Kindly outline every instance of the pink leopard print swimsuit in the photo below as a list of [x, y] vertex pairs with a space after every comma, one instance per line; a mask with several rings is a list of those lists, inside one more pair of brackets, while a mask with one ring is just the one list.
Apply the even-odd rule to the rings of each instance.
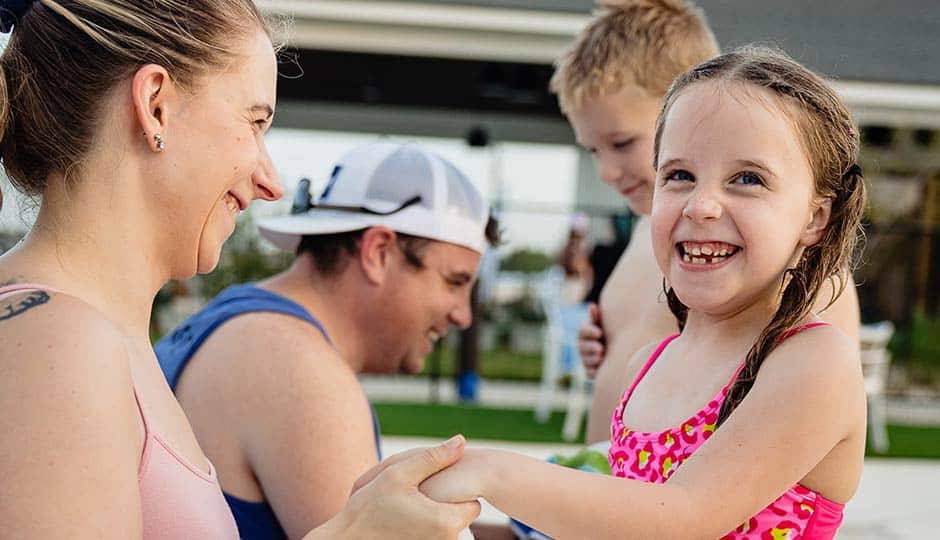
[[[653, 483], [664, 483], [688, 457], [698, 449], [714, 432], [722, 402], [737, 374], [707, 405], [678, 427], [657, 433], [636, 432], [624, 427], [622, 413], [635, 388], [671, 341], [679, 334], [666, 339], [658, 346], [623, 397], [612, 418], [609, 460], [613, 475]], [[721, 540], [828, 540], [833, 538], [842, 521], [844, 505], [829, 500], [821, 495], [798, 484], [792, 487], [767, 507], [740, 526], [723, 536]], [[782, 340], [797, 333], [827, 323], [811, 323], [789, 331]]]

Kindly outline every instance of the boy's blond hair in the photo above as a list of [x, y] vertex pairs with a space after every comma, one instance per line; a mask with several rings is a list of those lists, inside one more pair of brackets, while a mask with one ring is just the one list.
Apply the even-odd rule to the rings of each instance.
[[556, 63], [556, 70], [550, 82], [550, 90], [557, 95], [562, 112], [567, 113], [582, 106], [586, 98], [618, 91], [628, 84], [635, 84], [653, 96], [663, 96], [674, 78], [696, 65], [717, 55], [720, 48], [700, 9], [685, 0], [598, 0], [600, 9], [589, 25], [580, 33], [571, 47]]

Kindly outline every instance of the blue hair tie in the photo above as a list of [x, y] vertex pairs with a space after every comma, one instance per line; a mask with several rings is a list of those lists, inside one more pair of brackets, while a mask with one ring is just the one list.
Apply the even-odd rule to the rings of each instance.
[[9, 33], [16, 24], [25, 14], [36, 0], [0, 0], [0, 33]]

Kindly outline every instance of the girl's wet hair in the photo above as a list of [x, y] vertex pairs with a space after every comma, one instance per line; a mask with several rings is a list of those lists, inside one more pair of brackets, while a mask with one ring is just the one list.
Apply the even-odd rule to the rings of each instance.
[[18, 14], [10, 40], [0, 59], [0, 150], [7, 175], [15, 187], [27, 195], [42, 195], [50, 173], [59, 172], [70, 180], [80, 168], [104, 116], [103, 105], [116, 86], [145, 64], [157, 64], [165, 67], [172, 79], [184, 87], [193, 88], [200, 75], [227, 67], [233, 59], [232, 46], [259, 29], [268, 29], [252, 0], [37, 0]]
[[[705, 62], [682, 75], [674, 81], [665, 97], [665, 102], [657, 123], [654, 147], [654, 167], [658, 169], [658, 158], [664, 125], [671, 107], [682, 92], [696, 83], [707, 81], [755, 86], [768, 90], [779, 100], [782, 110], [788, 115], [799, 135], [814, 176], [816, 195], [831, 200], [831, 216], [820, 241], [804, 250], [796, 266], [786, 270], [780, 304], [769, 324], [763, 330], [749, 351], [743, 368], [731, 387], [721, 409], [718, 424], [722, 424], [750, 391], [761, 365], [789, 330], [793, 329], [810, 314], [822, 286], [826, 280], [832, 280], [834, 293], [827, 303], [832, 304], [844, 289], [862, 232], [861, 222], [866, 202], [866, 188], [858, 165], [859, 137], [848, 109], [836, 92], [820, 77], [779, 51], [763, 47], [749, 46], [732, 51]], [[683, 327], [688, 310], [672, 289], [665, 287], [668, 305]]]

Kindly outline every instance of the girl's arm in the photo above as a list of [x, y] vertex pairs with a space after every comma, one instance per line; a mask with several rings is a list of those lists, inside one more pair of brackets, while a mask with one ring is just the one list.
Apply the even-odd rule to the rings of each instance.
[[[819, 328], [790, 337], [766, 361], [750, 394], [723, 426], [664, 484], [650, 484], [572, 470], [515, 454], [491, 450], [469, 450], [458, 464], [423, 483], [421, 489], [437, 500], [467, 500], [481, 496], [506, 513], [554, 537], [628, 538], [717, 538], [743, 523], [812, 471], [836, 445], [864, 429], [865, 397], [855, 347], [835, 328]], [[858, 478], [861, 456], [858, 463], [844, 463], [846, 474]]]
[[[0, 520], [5, 538], [130, 539], [141, 537], [141, 515], [137, 474], [142, 447], [142, 433], [133, 394], [126, 350], [122, 335], [93, 309], [72, 297], [49, 293], [44, 303], [13, 317], [0, 319], [0, 487]], [[19, 295], [0, 300], [0, 313], [13, 313], [5, 308], [24, 299]]]

